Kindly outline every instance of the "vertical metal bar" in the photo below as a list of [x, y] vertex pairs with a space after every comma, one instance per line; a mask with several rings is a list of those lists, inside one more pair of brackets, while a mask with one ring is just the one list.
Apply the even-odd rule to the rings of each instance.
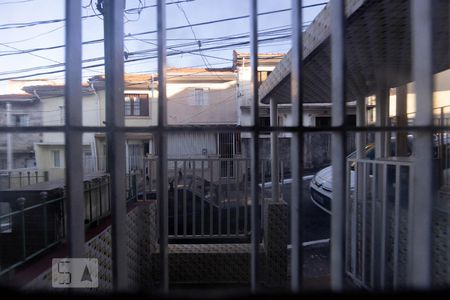
[[332, 175], [334, 179], [332, 183], [333, 194], [331, 224], [331, 286], [332, 290], [337, 292], [344, 290], [345, 268], [344, 264], [345, 250], [345, 186], [346, 176], [342, 176], [345, 171], [345, 122], [346, 116], [345, 93], [345, 84], [346, 80], [345, 73], [345, 0], [336, 0], [331, 2], [331, 53], [332, 75], [332, 126], [340, 128], [332, 132]]
[[[346, 235], [345, 244], [345, 256], [344, 267], [346, 272], [351, 273], [353, 277], [354, 276], [352, 268], [353, 258], [352, 254], [353, 254], [351, 247], [352, 239], [352, 228], [353, 222], [352, 224], [353, 219], [349, 217], [349, 218], [346, 219], [345, 224]], [[346, 201], [345, 205], [346, 213], [347, 216], [352, 216], [351, 213], [351, 208], [352, 200], [350, 196]], [[346, 168], [348, 168], [348, 165], [346, 165]], [[348, 189], [347, 185], [345, 189]], [[347, 172], [346, 175], [347, 177]]]
[[367, 175], [367, 161], [362, 164], [363, 168], [362, 173], [363, 173], [362, 178], [363, 176], [362, 183], [362, 191], [363, 189], [362, 196], [362, 250], [362, 266], [361, 270], [362, 274], [362, 281], [365, 285], [366, 283], [366, 273], [365, 269], [366, 263], [366, 227], [367, 219], [366, 221], [367, 209], [367, 196], [368, 192], [367, 187], [367, 178], [369, 178], [370, 177], [365, 175]]
[[[431, 275], [432, 207], [434, 196], [433, 185], [432, 159], [433, 155], [432, 148], [432, 131], [420, 131], [415, 133], [415, 153], [416, 161], [415, 171], [420, 170], [420, 174], [414, 174], [414, 193], [412, 225], [409, 264], [409, 283], [410, 287], [427, 289], [431, 286]], [[416, 85], [416, 111], [415, 126], [432, 126], [433, 86], [432, 55], [433, 51], [432, 10], [432, 1], [413, 0], [411, 3], [412, 17], [413, 63], [413, 72]]]
[[96, 217], [96, 218], [99, 222], [100, 217], [103, 216], [103, 200], [101, 188], [101, 182], [97, 181], [96, 184], [96, 188], [98, 192], [98, 202], [99, 212]]
[[281, 192], [280, 192], [284, 200], [283, 190], [284, 192], [284, 164], [282, 160], [279, 160], [280, 168], [280, 172], [281, 188]]
[[[357, 100], [356, 103], [356, 110], [357, 114], [356, 117], [357, 125], [358, 127], [362, 127], [366, 126], [366, 98], [362, 98]], [[357, 132], [356, 135], [356, 157], [359, 159], [363, 158], [364, 154], [363, 154], [365, 143], [366, 145], [365, 138], [365, 133], [363, 132]]]
[[126, 195], [125, 190], [126, 174], [125, 133], [115, 129], [124, 127], [124, 45], [123, 41], [124, 29], [123, 18], [125, 1], [113, 1], [109, 0], [104, 2], [104, 25], [105, 47], [105, 68], [106, 74], [105, 85], [106, 111], [107, 143], [107, 152], [108, 170], [111, 180], [112, 246], [112, 259], [113, 287], [117, 290], [123, 290], [127, 288], [127, 241], [126, 226], [123, 226], [126, 219]]
[[85, 239], [84, 232], [84, 203], [78, 200], [83, 198], [83, 188], [82, 177], [83, 173], [82, 154], [82, 133], [74, 129], [82, 125], [82, 91], [81, 93], [82, 74], [81, 67], [82, 51], [81, 38], [82, 34], [81, 15], [81, 0], [66, 0], [65, 4], [66, 24], [65, 38], [66, 42], [65, 53], [66, 62], [65, 81], [65, 175], [67, 191], [67, 212], [69, 252], [69, 257], [76, 258], [84, 257], [85, 253], [84, 246]]
[[227, 235], [230, 235], [231, 231], [231, 205], [230, 186], [229, 177], [231, 176], [230, 171], [231, 165], [230, 161], [231, 162], [229, 158], [226, 159], [227, 171], [226, 183], [227, 189]]
[[40, 195], [43, 202], [43, 209], [44, 233], [44, 247], [46, 247], [48, 243], [48, 223], [47, 210], [48, 212], [47, 203], [47, 192], [41, 192]]
[[386, 232], [387, 230], [387, 199], [387, 164], [383, 162], [382, 167], [382, 177], [381, 175], [382, 184], [381, 207], [382, 205], [381, 226], [380, 252], [380, 288], [383, 289], [385, 288], [386, 262], [386, 246], [387, 240], [386, 242], [387, 236]]
[[178, 161], [176, 160], [174, 160], [174, 235], [177, 236], [178, 236], [178, 217], [179, 219], [178, 212], [178, 174], [177, 169], [178, 171]]
[[399, 248], [399, 236], [400, 230], [399, 232], [400, 222], [400, 173], [401, 169], [400, 165], [396, 165], [395, 186], [395, 198], [394, 229], [394, 247], [393, 252], [394, 250], [393, 257], [393, 286], [396, 290], [398, 286], [398, 260], [399, 252], [398, 254]]
[[196, 176], [196, 170], [195, 172], [196, 166], [196, 161], [194, 158], [192, 161], [193, 165], [192, 174], [191, 184], [192, 196], [192, 235], [194, 236], [196, 233], [196, 199], [197, 195]]
[[146, 201], [147, 199], [147, 177], [149, 177], [150, 168], [149, 167], [149, 158], [144, 157], [143, 162], [144, 170], [143, 187], [143, 200]]
[[303, 1], [299, 0], [292, 0], [292, 44], [291, 59], [292, 63], [291, 68], [292, 125], [297, 129], [292, 133], [291, 146], [291, 172], [292, 176], [291, 197], [290, 203], [291, 205], [290, 217], [291, 221], [291, 291], [298, 292], [301, 290], [303, 282], [303, 249], [302, 245], [304, 237], [303, 236], [303, 195], [302, 191], [303, 183], [303, 118], [303, 53], [303, 27], [302, 5]]
[[158, 105], [158, 127], [159, 131], [158, 140], [159, 147], [158, 174], [158, 189], [160, 244], [161, 270], [160, 278], [162, 290], [168, 293], [169, 285], [168, 248], [168, 194], [167, 171], [168, 165], [167, 158], [167, 134], [166, 130], [167, 122], [166, 80], [166, 0], [157, 0], [157, 19], [158, 41], [158, 66], [159, 82]]
[[[271, 135], [271, 165], [272, 201], [278, 202], [280, 198], [279, 175], [279, 166], [278, 161], [279, 163], [278, 140], [278, 132], [272, 130]], [[277, 104], [274, 98], [270, 98], [270, 126], [274, 127], [278, 126]]]
[[89, 219], [91, 223], [93, 220], [93, 216], [92, 218], [93, 213], [92, 200], [92, 189], [91, 182], [88, 182], [88, 191], [89, 207]]
[[261, 189], [260, 208], [260, 221], [262, 225], [263, 223], [263, 214], [264, 210], [263, 209], [264, 205], [265, 193], [265, 170], [264, 165], [265, 161], [263, 160], [261, 160]]
[[224, 161], [220, 158], [219, 157], [218, 166], [219, 175], [218, 188], [218, 234], [221, 235], [222, 233], [222, 201], [223, 199], [221, 183], [222, 171], [222, 161]]
[[[376, 125], [382, 127], [387, 125], [389, 110], [389, 90], [386, 86], [384, 79], [380, 78], [378, 84], [376, 92]], [[375, 158], [386, 157], [388, 153], [386, 140], [387, 132], [383, 131], [379, 131], [375, 133]]]
[[[396, 88], [396, 110], [397, 122], [396, 126], [401, 127], [405, 127], [408, 125], [407, 114], [407, 87], [408, 86], [404, 85]], [[408, 150], [407, 132], [398, 131], [396, 134], [397, 135], [396, 144], [396, 156], [407, 156], [409, 151]]]
[[236, 217], [236, 221], [235, 234], [238, 235], [239, 233], [239, 226], [240, 222], [239, 219], [240, 215], [241, 199], [241, 195], [239, 187], [239, 181], [240, 175], [239, 177], [240, 167], [240, 160], [236, 159], [238, 160], [235, 160], [236, 170], [235, 189], [236, 201], [236, 211], [235, 209]]
[[204, 235], [205, 219], [204, 207], [205, 197], [205, 182], [204, 165], [204, 161], [202, 158], [201, 163], [201, 175], [202, 185], [201, 189], [202, 189], [201, 208], [201, 233], [202, 237]]
[[246, 159], [244, 164], [246, 174], [244, 184], [244, 215], [245, 213], [244, 222], [244, 230], [245, 234], [248, 234], [248, 191], [247, 184], [248, 186], [248, 161], [249, 163], [248, 159]]
[[375, 232], [375, 228], [376, 202], [377, 194], [376, 183], [378, 175], [376, 162], [372, 164], [372, 169], [373, 175], [371, 185], [371, 226], [371, 261], [370, 268], [371, 286], [374, 287], [375, 285]]
[[210, 166], [210, 179], [209, 196], [210, 194], [209, 201], [209, 235], [213, 235], [213, 226], [214, 222], [213, 211], [213, 198], [214, 194], [213, 185], [213, 176], [214, 176], [213, 172], [214, 166], [214, 161], [210, 160], [208, 165]]
[[22, 237], [22, 252], [23, 260], [27, 259], [26, 258], [26, 228], [25, 215], [25, 211], [24, 211], [26, 199], [23, 197], [19, 197], [16, 201], [21, 211], [21, 217]]
[[[350, 168], [349, 163], [346, 163], [346, 167], [345, 171], [346, 177], [346, 194], [349, 197], [345, 199], [349, 202], [349, 210], [347, 210], [347, 218], [351, 223], [351, 230], [349, 233], [347, 230], [347, 234], [350, 234], [351, 248], [351, 270], [354, 276], [357, 277], [357, 221], [358, 209], [357, 200], [358, 202], [357, 196], [360, 188], [356, 183], [356, 190], [351, 198], [350, 191]], [[357, 164], [354, 169], [357, 170]]]
[[149, 191], [151, 194], [152, 188], [152, 160], [149, 160]]
[[251, 228], [252, 232], [251, 237], [251, 290], [255, 293], [259, 283], [259, 265], [260, 217], [258, 213], [259, 202], [258, 179], [257, 177], [259, 173], [259, 108], [258, 85], [258, 32], [257, 0], [250, 0], [250, 54], [251, 76], [251, 96], [253, 100], [251, 109], [252, 117], [252, 125], [255, 127], [252, 133], [251, 154], [251, 191], [252, 195], [251, 220]]
[[184, 159], [183, 162], [183, 235], [186, 236], [187, 234], [187, 202], [186, 179], [186, 159]]

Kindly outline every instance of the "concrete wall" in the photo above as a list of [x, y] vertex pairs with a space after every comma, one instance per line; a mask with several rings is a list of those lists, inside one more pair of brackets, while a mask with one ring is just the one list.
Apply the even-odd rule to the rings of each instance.
[[[231, 81], [220, 83], [208, 82], [190, 83], [171, 83], [167, 85], [168, 107], [168, 123], [172, 125], [207, 124], [236, 124], [237, 120], [237, 107], [236, 98], [235, 81]], [[195, 89], [203, 89], [206, 105], [195, 105]]]

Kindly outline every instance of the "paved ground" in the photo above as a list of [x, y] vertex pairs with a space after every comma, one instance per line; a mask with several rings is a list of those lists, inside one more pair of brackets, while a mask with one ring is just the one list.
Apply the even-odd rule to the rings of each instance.
[[[321, 243], [317, 244], [314, 244], [304, 247], [304, 266], [305, 288], [315, 290], [328, 289], [330, 280], [329, 281], [330, 270], [329, 265], [330, 261], [329, 256], [329, 243]], [[306, 242], [329, 239], [330, 235], [330, 216], [311, 202], [309, 194], [309, 180], [304, 181], [303, 196], [304, 222], [305, 226], [304, 231]], [[289, 263], [288, 265], [289, 271], [290, 269]]]

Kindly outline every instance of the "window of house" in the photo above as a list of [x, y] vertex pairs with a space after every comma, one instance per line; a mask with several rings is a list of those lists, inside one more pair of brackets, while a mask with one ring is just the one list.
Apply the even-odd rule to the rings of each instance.
[[208, 99], [209, 89], [205, 88], [195, 88], [193, 91], [193, 95], [191, 103], [191, 105], [198, 106], [203, 106], [208, 105]]
[[53, 163], [53, 167], [58, 168], [62, 167], [61, 166], [60, 150], [52, 150], [52, 157]]
[[10, 213], [11, 213], [11, 207], [10, 203], [6, 202], [0, 202], [0, 233], [11, 233], [12, 231], [12, 220], [11, 216], [4, 216], [6, 215]]
[[326, 128], [331, 126], [331, 117], [329, 116], [323, 116], [321, 117], [315, 117], [315, 123], [316, 127], [321, 128]]
[[125, 116], [149, 116], [149, 110], [148, 95], [146, 94], [126, 94], [125, 97], [124, 101], [125, 105]]
[[13, 118], [13, 122], [14, 126], [21, 126], [19, 127], [29, 126], [29, 115], [23, 114], [17, 114], [12, 116]]

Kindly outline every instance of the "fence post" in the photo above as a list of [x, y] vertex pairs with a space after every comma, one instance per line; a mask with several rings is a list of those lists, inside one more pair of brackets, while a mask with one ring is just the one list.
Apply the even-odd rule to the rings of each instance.
[[25, 214], [24, 210], [26, 199], [25, 197], [20, 197], [16, 199], [16, 202], [18, 206], [21, 211], [21, 216], [22, 236], [22, 250], [23, 258], [25, 261], [26, 257], [26, 239], [25, 220]]
[[43, 191], [43, 192], [40, 193], [40, 196], [42, 200], [43, 204], [43, 209], [44, 233], [44, 247], [46, 247], [48, 243], [48, 234], [47, 230], [48, 225], [47, 214], [47, 205], [46, 200], [47, 202], [48, 193]]
[[48, 171], [44, 171], [43, 173], [44, 181], [45, 182], [49, 181], [49, 172]]

